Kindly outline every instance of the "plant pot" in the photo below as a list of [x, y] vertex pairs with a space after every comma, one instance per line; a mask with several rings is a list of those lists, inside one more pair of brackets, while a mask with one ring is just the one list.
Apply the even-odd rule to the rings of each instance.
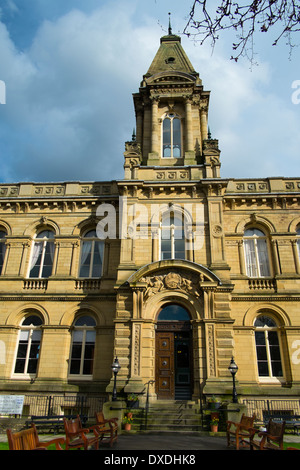
[[133, 409], [139, 408], [139, 400], [127, 400], [127, 407], [130, 408], [135, 408]]
[[211, 432], [215, 432], [214, 433], [218, 431], [218, 425], [211, 425]]
[[209, 405], [209, 409], [219, 409], [221, 405], [221, 402], [210, 402]]
[[124, 428], [126, 431], [130, 431], [131, 429], [131, 424], [130, 423], [126, 423], [124, 424]]

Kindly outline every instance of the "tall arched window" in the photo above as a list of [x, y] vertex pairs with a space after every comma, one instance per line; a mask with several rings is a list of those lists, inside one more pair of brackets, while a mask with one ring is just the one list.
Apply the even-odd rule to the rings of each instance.
[[185, 241], [184, 226], [184, 222], [180, 214], [176, 214], [173, 212], [169, 212], [163, 215], [161, 223], [161, 238], [160, 245], [161, 259], [185, 259]]
[[6, 237], [6, 232], [2, 230], [0, 230], [0, 276], [2, 273], [2, 271], [4, 263], [6, 248], [6, 243], [5, 245]]
[[41, 325], [42, 327], [43, 322], [39, 316], [35, 315], [28, 315], [23, 321], [20, 329], [18, 346], [14, 372], [14, 374], [21, 374], [25, 376], [35, 376], [37, 372], [42, 334]]
[[80, 266], [79, 277], [84, 278], [97, 278], [101, 277], [102, 273], [104, 250], [104, 242], [97, 237], [96, 230], [90, 230], [84, 235], [81, 246], [81, 251]]
[[246, 272], [248, 276], [253, 278], [260, 277], [266, 277], [270, 276], [270, 272], [268, 254], [267, 240], [265, 235], [262, 231], [255, 228], [250, 228], [245, 231], [244, 236], [245, 259], [246, 263]]
[[170, 113], [165, 116], [162, 123], [163, 133], [162, 131], [163, 136], [162, 141], [162, 154], [163, 158], [181, 158], [181, 122], [179, 118], [176, 114]]
[[299, 260], [300, 258], [300, 224], [299, 227], [298, 225], [296, 229], [297, 239], [297, 244], [298, 252]]
[[257, 358], [258, 373], [259, 377], [266, 377], [271, 378], [282, 377], [283, 373], [281, 359], [280, 348], [277, 325], [271, 317], [264, 315], [260, 315], [255, 321], [254, 325], [255, 327], [255, 338]]
[[45, 230], [36, 235], [32, 249], [31, 258], [29, 278], [48, 278], [52, 273], [55, 246], [54, 243], [54, 233], [50, 230]]
[[95, 329], [96, 323], [94, 319], [89, 315], [85, 315], [78, 318], [75, 322], [72, 337], [72, 343], [69, 373], [70, 376], [82, 377], [87, 378], [88, 376], [92, 377], [93, 372], [94, 356], [96, 333]]

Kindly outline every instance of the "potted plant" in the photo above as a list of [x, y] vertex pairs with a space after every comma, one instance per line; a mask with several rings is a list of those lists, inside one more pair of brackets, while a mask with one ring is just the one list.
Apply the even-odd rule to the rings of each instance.
[[211, 396], [208, 400], [208, 405], [210, 409], [217, 409], [221, 406], [221, 402], [219, 398], [218, 398], [213, 395], [214, 396]]
[[211, 427], [211, 431], [213, 432], [217, 432], [218, 430], [218, 428], [219, 418], [215, 416], [213, 416], [210, 423]]
[[129, 412], [124, 416], [123, 420], [124, 428], [126, 431], [130, 431], [131, 429], [131, 424], [133, 420], [132, 415], [133, 414]]
[[138, 395], [137, 395], [133, 393], [132, 394], [128, 394], [127, 397], [126, 402], [127, 400], [127, 406], [130, 408], [139, 408], [139, 402]]

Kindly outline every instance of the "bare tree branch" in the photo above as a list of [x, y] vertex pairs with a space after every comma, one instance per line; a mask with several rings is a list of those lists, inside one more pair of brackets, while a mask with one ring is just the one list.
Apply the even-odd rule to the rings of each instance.
[[237, 35], [237, 41], [231, 45], [235, 54], [230, 58], [236, 61], [242, 56], [247, 56], [252, 62], [254, 51], [254, 36], [257, 32], [268, 33], [275, 32], [275, 36], [271, 45], [277, 45], [280, 40], [285, 37], [290, 50], [290, 53], [295, 44], [292, 43], [292, 36], [296, 33], [300, 31], [300, 0], [245, 0], [242, 2], [238, 2], [231, 0], [220, 0], [215, 12], [211, 14], [207, 0], [194, 0], [189, 13], [188, 20], [183, 32], [184, 34], [197, 40], [202, 44], [206, 41], [210, 39], [214, 45], [219, 38], [221, 33], [227, 30], [234, 30]]

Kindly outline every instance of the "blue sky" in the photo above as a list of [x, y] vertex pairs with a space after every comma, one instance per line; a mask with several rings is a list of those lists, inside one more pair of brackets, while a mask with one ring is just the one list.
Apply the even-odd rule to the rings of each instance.
[[[0, 104], [0, 182], [40, 181], [85, 181], [121, 179], [123, 175], [123, 161], [124, 141], [130, 140], [135, 122], [132, 94], [138, 91], [139, 85], [159, 46], [160, 37], [167, 32], [168, 12], [172, 12], [173, 33], [183, 30], [191, 1], [174, 0], [2, 0], [0, 7], [0, 79], [6, 84], [6, 104]], [[194, 67], [200, 74], [205, 89], [211, 91], [209, 122], [213, 138], [219, 139], [222, 161], [221, 176], [227, 178], [280, 176], [289, 177], [299, 176], [300, 130], [300, 104], [292, 103], [293, 82], [300, 80], [300, 48], [295, 48], [290, 61], [284, 42], [275, 48], [271, 46], [272, 38], [262, 34], [256, 38], [257, 66], [251, 67], [245, 58], [236, 63], [230, 60], [232, 36], [228, 35], [218, 41], [213, 53], [209, 43], [202, 46], [183, 36], [182, 44]]]

